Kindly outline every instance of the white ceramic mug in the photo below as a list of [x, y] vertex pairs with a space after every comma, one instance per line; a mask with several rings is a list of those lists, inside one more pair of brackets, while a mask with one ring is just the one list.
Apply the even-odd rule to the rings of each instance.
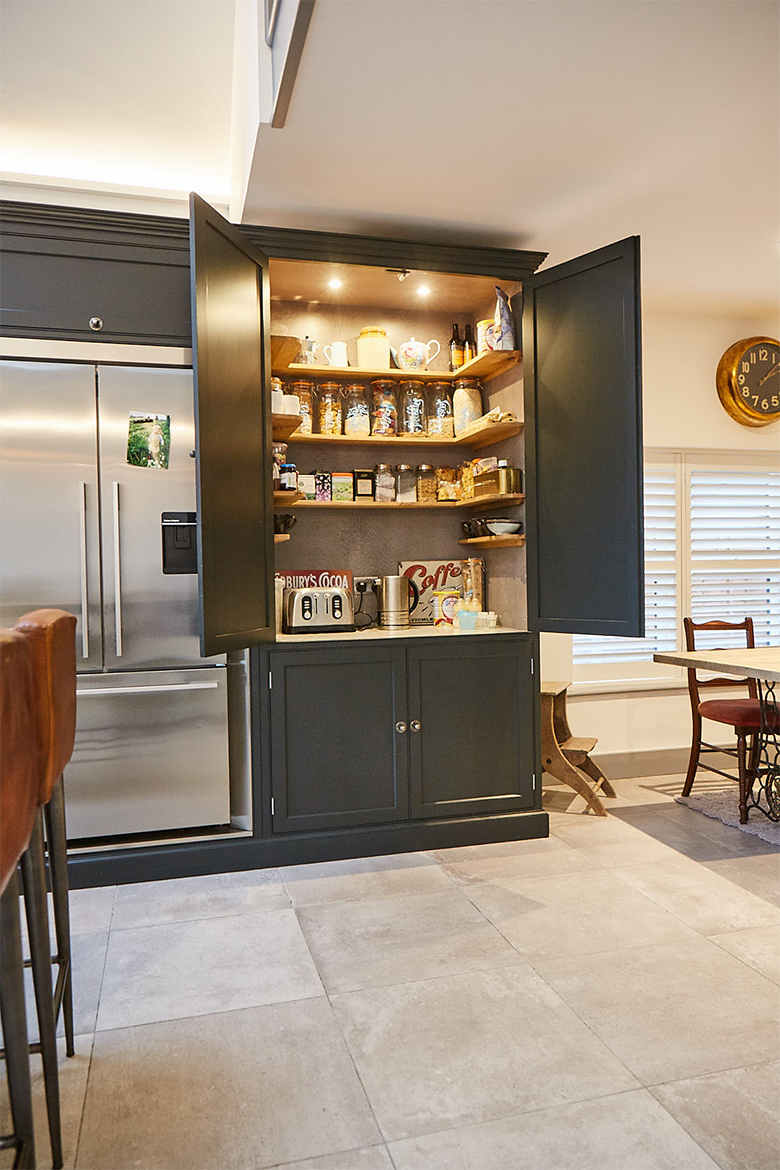
[[330, 345], [324, 345], [323, 352], [330, 365], [343, 368], [348, 367], [347, 350], [346, 342], [335, 341]]

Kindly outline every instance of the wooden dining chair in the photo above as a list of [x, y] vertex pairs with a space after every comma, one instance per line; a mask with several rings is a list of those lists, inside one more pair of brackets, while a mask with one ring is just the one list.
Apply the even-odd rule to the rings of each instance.
[[[692, 745], [687, 773], [682, 792], [683, 797], [689, 796], [698, 768], [702, 768], [730, 779], [735, 779], [733, 774], [700, 761], [701, 753], [720, 753], [737, 759], [738, 767], [740, 823], [747, 823], [747, 800], [754, 781], [761, 714], [756, 681], [752, 679], [744, 680], [747, 685], [747, 694], [741, 698], [701, 700], [700, 691], [706, 688], [734, 688], [743, 685], [739, 680], [723, 677], [701, 678], [693, 667], [687, 670], [689, 695], [692, 711]], [[686, 617], [684, 621], [686, 649], [692, 651], [700, 648], [696, 643], [698, 633], [717, 631], [744, 631], [746, 648], [755, 647], [753, 619], [747, 616], [742, 622], [734, 623], [719, 620], [697, 623]], [[736, 735], [735, 747], [715, 745], [702, 740], [702, 719], [730, 726]], [[749, 738], [751, 743], [749, 760], [747, 744]]]

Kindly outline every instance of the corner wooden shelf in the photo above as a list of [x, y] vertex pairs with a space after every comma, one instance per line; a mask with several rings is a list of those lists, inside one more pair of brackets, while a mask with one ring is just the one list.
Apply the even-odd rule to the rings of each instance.
[[272, 416], [272, 433], [273, 441], [278, 442], [287, 441], [302, 423], [303, 419], [301, 415], [280, 414], [274, 413]]
[[303, 492], [284, 490], [274, 490], [274, 506], [288, 506], [296, 504], [305, 499]]
[[520, 534], [506, 534], [481, 537], [460, 539], [458, 543], [460, 544], [482, 549], [512, 547], [522, 546], [525, 542], [525, 536]]
[[271, 360], [273, 369], [279, 368], [286, 370], [290, 363], [294, 361], [300, 352], [301, 346], [301, 339], [293, 336], [277, 335], [271, 334]]
[[[490, 380], [505, 372], [521, 361], [522, 355], [520, 351], [489, 351], [480, 355], [455, 371], [428, 370], [416, 371], [399, 369], [395, 367], [384, 369], [365, 369], [358, 367], [338, 367], [327, 365], [310, 365], [289, 360], [285, 365], [285, 356], [292, 351], [292, 342], [296, 345], [293, 356], [297, 356], [301, 342], [295, 338], [272, 337], [272, 370], [274, 375], [320, 380], [347, 379], [354, 382], [388, 379], [395, 381], [419, 380], [452, 382], [461, 378], [477, 378], [484, 381]], [[291, 343], [283, 347], [282, 342]]]
[[301, 500], [295, 504], [295, 508], [336, 509], [428, 509], [441, 510], [502, 505], [511, 506], [521, 503], [526, 499], [524, 495], [497, 494], [464, 501], [442, 501], [401, 503], [394, 501], [355, 500], [351, 501], [323, 501]]
[[[524, 423], [514, 420], [492, 423], [476, 423], [456, 438], [439, 438], [426, 435], [366, 436], [346, 435], [298, 434], [289, 429], [289, 423], [298, 416], [273, 414], [273, 441], [288, 441], [296, 443], [312, 443], [342, 445], [365, 445], [447, 447], [467, 446], [476, 450], [522, 433]], [[300, 419], [295, 425], [300, 425]]]

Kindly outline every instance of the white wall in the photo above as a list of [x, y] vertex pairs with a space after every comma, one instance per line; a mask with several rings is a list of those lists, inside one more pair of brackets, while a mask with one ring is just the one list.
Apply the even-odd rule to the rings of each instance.
[[[747, 428], [731, 419], [720, 405], [715, 388], [715, 373], [720, 356], [735, 341], [755, 335], [780, 336], [780, 320], [686, 315], [648, 311], [643, 316], [644, 447], [704, 451], [740, 451], [756, 453], [780, 453], [780, 421], [762, 428]], [[599, 736], [598, 755], [689, 748], [691, 720], [687, 690], [638, 691], [616, 694], [576, 694], [576, 688], [569, 701], [570, 724], [575, 735]], [[567, 635], [544, 635], [542, 642], [542, 673], [548, 678], [571, 679], [571, 638]]]

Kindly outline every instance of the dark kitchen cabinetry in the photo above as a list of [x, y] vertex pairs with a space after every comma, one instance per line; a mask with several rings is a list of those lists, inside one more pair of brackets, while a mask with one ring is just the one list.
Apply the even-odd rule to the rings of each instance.
[[262, 681], [267, 665], [270, 700], [264, 724], [270, 758], [271, 825], [273, 833], [365, 826], [391, 821], [520, 812], [534, 808], [535, 736], [536, 712], [532, 682], [532, 635], [497, 634], [466, 637], [451, 636], [346, 645], [342, 642], [316, 649], [301, 644], [269, 652], [258, 674]]

